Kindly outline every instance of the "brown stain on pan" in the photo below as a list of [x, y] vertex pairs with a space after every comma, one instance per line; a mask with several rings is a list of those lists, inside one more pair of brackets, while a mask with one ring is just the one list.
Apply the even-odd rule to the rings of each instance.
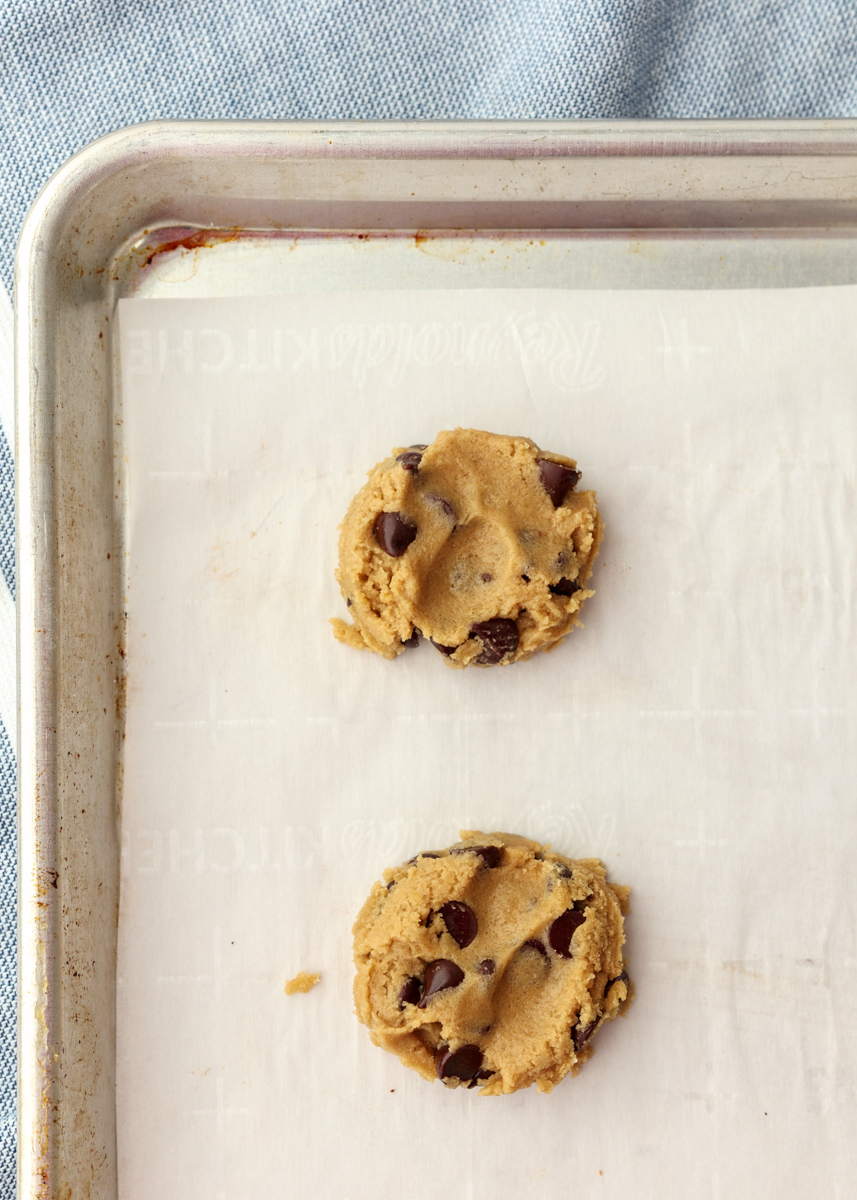
[[156, 257], [179, 250], [196, 250], [214, 245], [238, 240], [242, 235], [242, 231], [238, 229], [227, 230], [207, 229], [183, 230], [168, 229], [161, 231], [165, 235], [178, 233], [179, 236], [168, 237], [164, 240], [144, 246], [141, 251], [144, 256], [141, 267], [149, 267]]
[[286, 239], [295, 240], [296, 235], [294, 230], [250, 230], [239, 227], [224, 228], [203, 228], [183, 226], [171, 226], [152, 231], [144, 231], [143, 238], [131, 252], [140, 269], [148, 268], [160, 256], [180, 251], [195, 251], [241, 240], [269, 240]]

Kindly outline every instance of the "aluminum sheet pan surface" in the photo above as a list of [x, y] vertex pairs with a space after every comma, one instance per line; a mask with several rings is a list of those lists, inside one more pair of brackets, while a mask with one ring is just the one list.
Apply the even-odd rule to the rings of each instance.
[[[157, 123], [113, 134], [71, 160], [39, 196], [22, 235], [16, 276], [21, 688], [20, 727], [20, 1196], [116, 1196], [114, 1085], [115, 962], [125, 682], [125, 467], [116, 398], [115, 304], [126, 295], [246, 295], [305, 289], [302, 270], [323, 287], [401, 286], [403, 269], [419, 287], [761, 287], [854, 282], [857, 217], [853, 122], [350, 124]], [[545, 266], [504, 272], [491, 266], [484, 241], [515, 241], [516, 260]], [[196, 237], [197, 250], [158, 254], [177, 229]], [[366, 232], [390, 234], [380, 254], [365, 248]], [[338, 250], [361, 243], [352, 269]], [[394, 265], [385, 255], [407, 249], [418, 253]], [[551, 252], [518, 252], [524, 241]], [[471, 249], [462, 255], [462, 232], [470, 230]]]

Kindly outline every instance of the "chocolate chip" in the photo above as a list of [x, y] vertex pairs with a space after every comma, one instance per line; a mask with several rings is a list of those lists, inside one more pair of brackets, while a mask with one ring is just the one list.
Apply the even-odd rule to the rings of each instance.
[[490, 868], [494, 868], [498, 866], [502, 853], [502, 847], [498, 846], [485, 846], [477, 847], [462, 847], [456, 848], [450, 851], [451, 854], [475, 853], [482, 857], [486, 866]]
[[401, 1009], [406, 1004], [416, 1005], [420, 1001], [423, 991], [423, 986], [419, 979], [415, 977], [409, 977], [400, 990], [398, 997]]
[[527, 574], [522, 574], [520, 577], [523, 581], [528, 583], [530, 582], [530, 578]]
[[489, 583], [493, 581], [493, 576], [489, 573], [482, 573], [480, 577], [483, 583]]
[[478, 931], [478, 921], [475, 913], [466, 903], [458, 901], [449, 901], [442, 906], [440, 910], [446, 924], [448, 932], [462, 949], [467, 947], [474, 939]]
[[487, 621], [477, 623], [471, 626], [470, 635], [481, 639], [483, 647], [475, 662], [482, 665], [493, 665], [500, 662], [504, 657], [511, 656], [516, 651], [519, 641], [519, 631], [515, 621], [508, 618], [494, 618]]
[[432, 645], [443, 655], [448, 657], [455, 653], [455, 650], [459, 647], [453, 646], [445, 646], [438, 643], [431, 639], [430, 640]]
[[436, 1072], [439, 1079], [454, 1077], [465, 1081], [473, 1079], [479, 1071], [483, 1060], [483, 1054], [479, 1047], [471, 1044], [461, 1047], [455, 1051], [451, 1051], [448, 1047], [439, 1049], [436, 1056]]
[[575, 1049], [579, 1051], [590, 1037], [594, 1031], [597, 1023], [593, 1022], [584, 1027], [577, 1025], [571, 1029], [571, 1035]]
[[449, 960], [439, 959], [429, 963], [426, 968], [424, 978], [424, 994], [417, 1007], [424, 1009], [429, 998], [440, 991], [458, 986], [464, 980], [464, 973], [458, 965]]
[[390, 880], [386, 885], [386, 887], [388, 891], [392, 889], [395, 885], [397, 881], [395, 880]]
[[575, 930], [585, 922], [585, 915], [573, 909], [568, 909], [552, 922], [549, 932], [549, 942], [552, 948], [561, 956], [565, 958], [572, 958], [570, 946], [571, 940]]
[[383, 512], [378, 514], [374, 523], [374, 532], [377, 542], [386, 553], [393, 557], [401, 557], [418, 534], [417, 528], [415, 524], [398, 512]]
[[440, 507], [448, 518], [455, 524], [456, 515], [452, 505], [446, 499], [434, 494], [426, 494], [424, 499]]
[[441, 857], [440, 853], [432, 852], [422, 852], [417, 856], [420, 857], [430, 859], [435, 859]]
[[402, 641], [402, 645], [407, 648], [414, 648], [418, 647], [420, 640], [420, 630], [414, 629], [411, 635], [408, 639]]
[[552, 594], [567, 597], [571, 596], [581, 589], [578, 583], [567, 578], [561, 578], [557, 584], [549, 585], [549, 590]]
[[553, 503], [554, 507], [560, 507], [568, 491], [574, 488], [580, 479], [580, 472], [576, 470], [549, 460], [543, 459], [538, 461], [539, 471], [542, 485]]
[[561, 878], [568, 879], [572, 878], [572, 872], [566, 865], [562, 864], [557, 864], [558, 873]]
[[414, 447], [396, 457], [396, 462], [400, 464], [405, 470], [416, 473], [422, 458], [422, 451], [426, 447], [418, 448]]
[[485, 959], [476, 965], [476, 970], [479, 974], [486, 975], [490, 975], [494, 973], [496, 969], [496, 962], [492, 959]]
[[529, 948], [538, 952], [543, 958], [548, 959], [548, 954], [546, 949], [541, 941], [537, 939], [531, 939], [523, 943], [523, 948]]
[[346, 602], [347, 607], [351, 607], [352, 605], [352, 601], [349, 597], [348, 599], [347, 597]]

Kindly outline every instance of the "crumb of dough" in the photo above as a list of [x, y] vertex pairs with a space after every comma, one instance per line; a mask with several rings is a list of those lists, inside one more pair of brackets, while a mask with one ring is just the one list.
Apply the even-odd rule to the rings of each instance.
[[286, 982], [284, 990], [287, 995], [292, 995], [296, 993], [307, 993], [317, 984], [320, 978], [320, 973], [299, 972], [294, 978]]
[[591, 1056], [595, 1033], [627, 1008], [633, 994], [623, 950], [629, 888], [609, 882], [599, 859], [570, 859], [537, 842], [510, 834], [463, 830], [461, 842], [445, 850], [429, 850], [384, 873], [384, 881], [375, 884], [354, 925], [355, 1002], [358, 1019], [369, 1028], [372, 1040], [428, 1080], [440, 1079], [447, 1087], [478, 1087], [484, 1095], [507, 1094], [532, 1085], [546, 1093]]

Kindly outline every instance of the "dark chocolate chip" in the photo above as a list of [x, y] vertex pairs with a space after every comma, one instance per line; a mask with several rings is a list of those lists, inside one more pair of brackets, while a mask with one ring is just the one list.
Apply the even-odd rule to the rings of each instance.
[[458, 986], [464, 980], [464, 973], [459, 966], [450, 960], [440, 959], [429, 963], [426, 968], [424, 978], [424, 995], [417, 1006], [424, 1009], [429, 998], [440, 991]]
[[549, 460], [543, 459], [538, 461], [539, 471], [542, 484], [555, 507], [560, 507], [567, 493], [575, 487], [580, 478], [580, 472], [576, 470]]
[[456, 515], [452, 505], [446, 499], [434, 494], [426, 494], [424, 499], [442, 508], [446, 516], [455, 524]]
[[415, 977], [411, 977], [406, 980], [399, 993], [399, 998], [400, 1008], [407, 1004], [415, 1005], [419, 1003], [423, 992], [423, 986], [419, 979]]
[[346, 602], [347, 607], [351, 607], [352, 605], [352, 601], [349, 597], [348, 599], [347, 597]]
[[538, 952], [543, 958], [548, 959], [548, 954], [542, 942], [537, 939], [531, 939], [523, 943], [523, 948], [529, 948]]
[[465, 1081], [473, 1079], [479, 1071], [482, 1063], [483, 1055], [478, 1046], [470, 1044], [462, 1047], [455, 1051], [451, 1051], [448, 1047], [439, 1049], [436, 1056], [436, 1071], [438, 1078], [454, 1077]]
[[530, 582], [530, 578], [527, 574], [522, 574], [520, 577], [523, 581], [528, 583]]
[[395, 880], [390, 880], [386, 885], [386, 887], [388, 891], [394, 887], [397, 881]]
[[596, 1022], [593, 1022], [583, 1028], [577, 1025], [571, 1029], [571, 1035], [575, 1049], [579, 1051], [591, 1036], [596, 1027]]
[[502, 847], [498, 846], [475, 846], [473, 847], [461, 847], [451, 850], [450, 854], [455, 854], [474, 853], [479, 855], [484, 859], [484, 864], [490, 868], [494, 868], [498, 866], [502, 853]]
[[440, 910], [446, 924], [448, 932], [462, 949], [467, 947], [476, 937], [478, 930], [478, 921], [475, 913], [466, 903], [458, 901], [449, 901], [442, 906]]
[[479, 974], [486, 975], [490, 975], [494, 973], [496, 969], [496, 962], [492, 959], [485, 959], [476, 965], [476, 970]]
[[481, 579], [483, 583], [489, 583], [493, 581], [493, 576], [489, 573], [481, 573]]
[[402, 641], [402, 645], [407, 648], [414, 648], [418, 647], [420, 640], [420, 630], [414, 629], [411, 635], [408, 639]]
[[397, 512], [383, 512], [378, 514], [374, 523], [374, 532], [377, 542], [386, 553], [393, 557], [401, 557], [413, 541], [417, 535], [417, 526], [411, 521]]
[[569, 597], [581, 589], [579, 584], [575, 581], [570, 580], [566, 578], [561, 578], [557, 584], [549, 585], [549, 590], [552, 594], [560, 596]]
[[441, 857], [440, 853], [432, 852], [421, 852], [418, 857], [426, 858], [431, 859], [435, 859]]
[[448, 657], [455, 653], [455, 650], [459, 647], [453, 646], [445, 646], [438, 643], [431, 639], [430, 640], [432, 645], [443, 655]]
[[470, 627], [470, 637], [479, 637], [484, 648], [474, 662], [483, 665], [493, 665], [500, 662], [504, 657], [511, 656], [516, 651], [519, 641], [519, 631], [515, 621], [508, 618], [494, 618], [487, 621], [476, 623]]
[[572, 953], [570, 948], [571, 940], [575, 930], [585, 922], [585, 915], [573, 909], [568, 909], [552, 922], [549, 932], [549, 942], [552, 948], [561, 956], [565, 958], [572, 958]]
[[572, 872], [566, 865], [562, 864], [557, 864], [558, 873], [561, 878], [568, 879], [572, 878]]
[[422, 449], [413, 448], [397, 456], [396, 460], [405, 470], [416, 473], [422, 458]]

